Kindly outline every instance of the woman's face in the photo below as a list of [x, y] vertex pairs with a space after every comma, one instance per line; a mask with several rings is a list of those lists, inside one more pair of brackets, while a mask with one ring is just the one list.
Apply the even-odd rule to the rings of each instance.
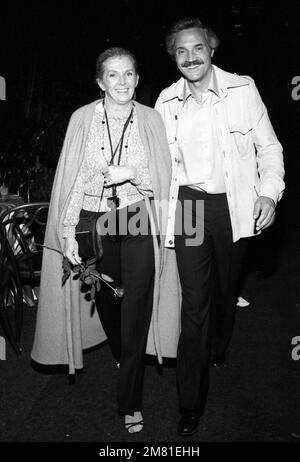
[[98, 84], [103, 91], [105, 91], [105, 98], [111, 103], [121, 105], [126, 105], [132, 100], [135, 89], [138, 83], [139, 77], [135, 70], [134, 65], [130, 57], [126, 56], [119, 57], [113, 57], [106, 60], [103, 64], [104, 71], [102, 78], [97, 80]]

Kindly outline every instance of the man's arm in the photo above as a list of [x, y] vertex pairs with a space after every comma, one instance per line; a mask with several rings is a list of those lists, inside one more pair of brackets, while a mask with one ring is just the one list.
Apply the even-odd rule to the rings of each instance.
[[253, 139], [257, 152], [257, 165], [260, 178], [258, 194], [259, 196], [254, 206], [253, 216], [256, 221], [256, 229], [261, 230], [268, 227], [274, 222], [275, 216], [275, 208], [278, 201], [281, 197], [285, 187], [284, 180], [284, 165], [283, 160], [282, 147], [277, 138], [271, 123], [265, 106], [254, 83], [255, 82], [251, 82], [249, 90], [249, 97], [248, 106], [250, 113], [251, 124], [253, 128]]
[[249, 95], [248, 106], [250, 113], [250, 121], [253, 128], [253, 139], [257, 152], [257, 162], [260, 179], [258, 195], [269, 197], [277, 204], [281, 197], [285, 187], [284, 180], [284, 164], [283, 160], [282, 147], [276, 136], [268, 115], [267, 110], [254, 83], [252, 81], [249, 87]]

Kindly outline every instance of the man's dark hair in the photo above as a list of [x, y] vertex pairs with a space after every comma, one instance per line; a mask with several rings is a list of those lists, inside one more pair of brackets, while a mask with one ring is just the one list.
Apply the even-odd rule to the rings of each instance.
[[210, 28], [206, 26], [196, 17], [187, 17], [177, 21], [173, 24], [171, 26], [167, 32], [165, 42], [167, 52], [168, 52], [173, 59], [175, 58], [175, 44], [176, 34], [181, 31], [187, 29], [194, 28], [198, 28], [204, 31], [205, 36], [208, 44], [211, 49], [215, 50], [219, 47], [220, 42], [217, 36], [214, 31]]

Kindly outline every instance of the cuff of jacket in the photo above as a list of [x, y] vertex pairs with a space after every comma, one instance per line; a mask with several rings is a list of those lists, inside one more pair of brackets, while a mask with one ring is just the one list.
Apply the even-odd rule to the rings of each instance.
[[283, 192], [282, 190], [278, 195], [278, 191], [274, 188], [271, 186], [264, 186], [266, 187], [261, 187], [259, 191], [259, 196], [263, 196], [271, 198], [274, 202], [276, 207], [278, 200], [279, 202], [282, 196]]

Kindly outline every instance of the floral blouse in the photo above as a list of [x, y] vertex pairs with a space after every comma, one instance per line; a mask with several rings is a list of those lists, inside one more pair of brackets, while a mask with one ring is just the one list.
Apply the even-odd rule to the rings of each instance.
[[[111, 151], [107, 127], [104, 117], [103, 103], [99, 102], [94, 113], [85, 149], [84, 158], [77, 176], [63, 223], [64, 227], [63, 237], [75, 237], [75, 228], [78, 222], [81, 209], [92, 211], [110, 211], [106, 199], [112, 196], [112, 187], [104, 188], [104, 177], [101, 171], [110, 164]], [[134, 180], [117, 185], [117, 195], [120, 200], [119, 208], [126, 207], [139, 201], [146, 195], [152, 196], [153, 192], [147, 156], [139, 135], [136, 111], [133, 109], [132, 123], [129, 123], [124, 136], [120, 165], [128, 164], [136, 167], [138, 173]], [[112, 144], [114, 151], [119, 142], [127, 116], [123, 118], [109, 118], [109, 126]], [[113, 164], [117, 165], [119, 150], [118, 148]]]

